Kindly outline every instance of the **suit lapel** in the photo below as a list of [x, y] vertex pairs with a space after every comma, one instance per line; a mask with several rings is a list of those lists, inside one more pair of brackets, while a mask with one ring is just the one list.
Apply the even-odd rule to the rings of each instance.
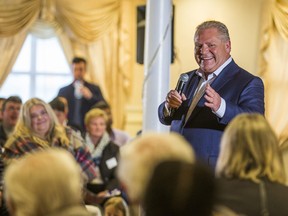
[[[212, 82], [211, 87], [217, 92], [219, 92], [225, 85], [228, 82], [232, 79], [235, 78], [235, 74], [237, 73], [239, 67], [238, 67], [236, 63], [232, 60], [232, 62], [226, 66], [214, 81]], [[203, 107], [205, 102], [205, 97], [204, 99], [205, 92], [204, 94], [199, 101], [196, 106], [198, 106]], [[191, 115], [190, 118], [192, 118], [201, 110], [199, 109], [194, 109], [194, 110]], [[194, 89], [193, 94], [195, 90], [196, 89]], [[190, 100], [190, 102], [189, 105], [191, 102]]]

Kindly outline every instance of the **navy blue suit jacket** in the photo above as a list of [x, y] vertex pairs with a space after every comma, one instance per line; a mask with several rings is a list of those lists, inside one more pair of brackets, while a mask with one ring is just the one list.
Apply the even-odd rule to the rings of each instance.
[[189, 79], [183, 91], [183, 92], [187, 98], [175, 112], [172, 117], [164, 115], [165, 101], [160, 105], [158, 111], [159, 120], [166, 125], [171, 125], [171, 130], [182, 134], [192, 145], [198, 158], [202, 159], [214, 168], [219, 152], [219, 146], [221, 137], [224, 130], [227, 125], [237, 114], [245, 112], [256, 112], [264, 115], [264, 86], [262, 80], [241, 68], [232, 60], [222, 71], [212, 83], [211, 86], [226, 102], [226, 108], [224, 116], [221, 118], [217, 117], [208, 107], [204, 106], [205, 98], [202, 96], [192, 113], [185, 126], [184, 123], [186, 114], [190, 105], [199, 80], [196, 70], [187, 73], [189, 77]]
[[64, 97], [67, 99], [68, 103], [68, 124], [72, 126], [79, 126], [82, 132], [84, 131], [84, 119], [85, 115], [95, 103], [96, 103], [105, 99], [104, 98], [99, 87], [99, 86], [84, 81], [83, 85], [89, 89], [92, 93], [92, 98], [88, 100], [83, 97], [81, 99], [81, 111], [79, 114], [82, 121], [81, 125], [76, 125], [76, 124], [73, 120], [74, 115], [75, 111], [75, 103], [76, 99], [74, 95], [74, 88], [75, 90], [73, 83], [67, 86], [60, 89], [58, 93], [58, 96]]

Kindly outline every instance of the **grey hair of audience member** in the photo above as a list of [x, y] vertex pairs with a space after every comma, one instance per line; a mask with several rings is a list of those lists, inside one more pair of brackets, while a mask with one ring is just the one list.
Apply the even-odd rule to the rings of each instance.
[[135, 138], [134, 140], [120, 148], [120, 157], [118, 169], [117, 173], [120, 181], [123, 185], [128, 195], [130, 201], [134, 203], [141, 203], [146, 186], [151, 174], [153, 171], [155, 166], [159, 163], [166, 160], [176, 160], [185, 161], [191, 163], [195, 161], [194, 151], [190, 144], [181, 136], [175, 133], [147, 133]]
[[82, 201], [82, 188], [83, 184], [81, 176], [81, 169], [71, 154], [66, 150], [55, 148], [51, 148], [44, 150], [35, 152], [31, 154], [28, 154], [21, 158], [12, 162], [7, 168], [4, 174], [5, 196], [10, 213], [16, 215], [31, 215], [31, 216], [51, 214], [52, 216], [54, 211], [59, 211], [61, 208], [74, 205], [80, 205]]

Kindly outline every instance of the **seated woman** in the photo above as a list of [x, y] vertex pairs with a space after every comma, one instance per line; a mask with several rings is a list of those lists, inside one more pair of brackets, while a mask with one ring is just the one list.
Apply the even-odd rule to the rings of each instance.
[[216, 175], [218, 178], [219, 194], [217, 200], [218, 204], [226, 206], [238, 213], [249, 216], [272, 215], [287, 215], [288, 209], [286, 202], [288, 198], [288, 187], [284, 186], [285, 180], [285, 175], [281, 155], [278, 144], [278, 140], [274, 132], [264, 116], [257, 114], [240, 114], [232, 120], [226, 129], [223, 135], [220, 146], [220, 153], [216, 167]]
[[16, 161], [13, 161], [8, 167], [4, 175], [5, 193], [5, 197], [8, 209], [11, 215], [24, 215], [37, 216], [35, 215], [66, 216], [91, 216], [84, 206], [82, 199], [82, 184], [81, 171], [79, 166], [69, 152], [63, 149], [57, 148], [47, 148], [47, 149], [29, 154], [27, 154]]
[[82, 137], [77, 134], [76, 132], [69, 128], [64, 127], [60, 125], [51, 107], [46, 103], [40, 99], [36, 98], [32, 98], [23, 105], [20, 114], [18, 122], [12, 135], [5, 143], [3, 157], [4, 162], [8, 163], [9, 160], [18, 158], [29, 152], [52, 147], [58, 147], [66, 149], [72, 153], [79, 164], [81, 165], [85, 179], [85, 181], [90, 181], [96, 177], [97, 173], [89, 151], [84, 145]]
[[99, 169], [100, 175], [101, 177], [97, 183], [98, 184], [88, 184], [87, 188], [95, 193], [99, 193], [103, 190], [112, 190], [118, 188], [118, 182], [115, 173], [118, 164], [118, 160], [119, 148], [116, 144], [111, 141], [106, 129], [108, 118], [105, 112], [99, 109], [95, 109], [90, 110], [85, 116], [84, 122], [86, 127], [85, 142], [92, 155], [93, 160], [96, 165]]

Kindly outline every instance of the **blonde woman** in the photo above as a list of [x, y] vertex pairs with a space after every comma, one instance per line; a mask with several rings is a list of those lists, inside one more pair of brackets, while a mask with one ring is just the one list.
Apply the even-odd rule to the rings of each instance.
[[32, 98], [25, 103], [22, 107], [19, 118], [12, 136], [6, 141], [4, 148], [3, 158], [6, 163], [13, 159], [18, 158], [28, 153], [41, 149], [56, 147], [64, 148], [72, 153], [79, 164], [81, 165], [86, 181], [90, 181], [97, 176], [94, 163], [93, 163], [90, 152], [84, 147], [83, 139], [75, 132], [71, 129], [60, 125], [51, 107], [46, 103], [40, 99], [36, 98]]
[[31, 154], [27, 154], [18, 160], [13, 161], [8, 167], [4, 175], [5, 189], [5, 197], [10, 215], [24, 216], [38, 216], [43, 215], [64, 216], [88, 216], [90, 215], [86, 209], [82, 201], [82, 185], [81, 170], [71, 154], [63, 149], [50, 148], [45, 150], [35, 152]]
[[277, 137], [266, 119], [261, 114], [240, 114], [229, 124], [224, 133], [221, 141], [219, 158], [216, 167], [216, 174], [218, 178], [219, 188], [219, 195], [218, 200], [219, 204], [226, 206], [238, 213], [249, 216], [272, 215], [287, 215], [288, 209], [286, 202], [288, 198], [288, 188], [284, 185], [285, 181], [285, 175]]
[[85, 143], [91, 153], [94, 163], [99, 169], [100, 175], [101, 177], [97, 183], [98, 184], [88, 184], [88, 188], [95, 193], [107, 190], [119, 189], [118, 180], [117, 180], [115, 172], [118, 165], [118, 161], [119, 147], [113, 142], [111, 140], [107, 131], [106, 132], [108, 118], [105, 112], [102, 110], [95, 108], [86, 113], [84, 121], [86, 130], [85, 139]]
[[112, 216], [110, 215], [117, 216], [129, 216], [129, 210], [128, 206], [126, 202], [122, 197], [116, 196], [117, 197], [112, 197], [107, 200], [104, 204], [104, 216]]

